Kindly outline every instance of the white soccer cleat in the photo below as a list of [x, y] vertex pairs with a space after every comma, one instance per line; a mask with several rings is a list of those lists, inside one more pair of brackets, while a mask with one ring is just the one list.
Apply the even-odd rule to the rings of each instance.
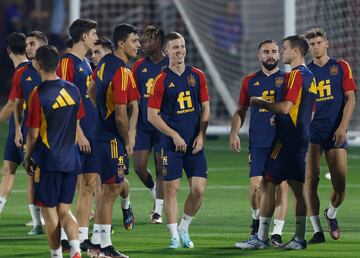
[[269, 240], [265, 241], [261, 241], [256, 234], [255, 236], [246, 241], [242, 242], [235, 243], [235, 247], [241, 249], [265, 249], [269, 247]]

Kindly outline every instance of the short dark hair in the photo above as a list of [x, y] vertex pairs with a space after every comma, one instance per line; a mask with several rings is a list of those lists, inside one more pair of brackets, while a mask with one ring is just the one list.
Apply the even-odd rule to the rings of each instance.
[[258, 49], [259, 51], [261, 47], [265, 44], [270, 44], [268, 43], [272, 44], [276, 44], [274, 45], [278, 46], [278, 43], [274, 40], [270, 39], [266, 39], [262, 41], [261, 41], [259, 45], [258, 44]]
[[26, 53], [26, 45], [25, 40], [26, 42], [26, 37], [24, 33], [14, 32], [7, 36], [7, 46], [10, 51], [16, 55], [25, 55]]
[[68, 38], [65, 40], [65, 44], [66, 48], [72, 48], [73, 46], [73, 42], [72, 38]]
[[26, 36], [26, 38], [30, 37], [34, 37], [38, 40], [42, 42], [43, 45], [47, 45], [48, 44], [48, 40], [44, 33], [40, 31], [33, 31], [29, 33]]
[[143, 39], [147, 39], [151, 38], [155, 40], [155, 41], [159, 43], [160, 47], [162, 47], [164, 43], [165, 38], [165, 34], [163, 30], [159, 27], [155, 25], [150, 25], [146, 27], [143, 34]]
[[138, 29], [134, 26], [129, 24], [123, 23], [118, 25], [114, 28], [113, 35], [113, 42], [116, 50], [118, 47], [118, 42], [121, 41], [125, 42], [131, 33], [138, 34]]
[[305, 57], [309, 49], [309, 45], [307, 39], [303, 36], [295, 35], [291, 35], [293, 36], [289, 36], [283, 39], [283, 43], [285, 41], [289, 41], [291, 47], [294, 48], [298, 48], [301, 54], [301, 55]]
[[93, 20], [88, 18], [79, 18], [72, 23], [69, 28], [69, 33], [74, 43], [76, 43], [80, 41], [83, 34], [85, 33], [89, 33], [92, 29], [96, 29], [97, 24], [96, 21]]
[[100, 38], [96, 41], [95, 45], [100, 45], [105, 49], [110, 50], [112, 53], [114, 50], [114, 46], [113, 42], [108, 38], [106, 37], [102, 37]]
[[184, 37], [179, 33], [175, 31], [168, 33], [165, 37], [164, 42], [164, 46], [166, 46], [169, 42], [170, 41], [177, 39], [182, 39], [180, 38], [184, 39]]
[[46, 72], [56, 72], [60, 58], [60, 56], [57, 49], [53, 46], [49, 45], [44, 45], [39, 48], [36, 52], [35, 59], [39, 64], [41, 68], [42, 69]]
[[327, 34], [325, 30], [319, 27], [315, 27], [310, 29], [305, 32], [305, 36], [308, 40], [316, 37], [321, 37], [327, 39]]

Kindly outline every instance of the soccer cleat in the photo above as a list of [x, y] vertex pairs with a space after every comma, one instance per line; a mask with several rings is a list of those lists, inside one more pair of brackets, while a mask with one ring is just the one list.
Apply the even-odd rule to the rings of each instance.
[[314, 233], [312, 238], [307, 242], [310, 244], [316, 244], [325, 242], [325, 238], [324, 233], [319, 231], [319, 232]]
[[152, 223], [153, 224], [161, 224], [163, 223], [161, 215], [160, 215], [157, 213], [153, 213], [151, 217]]
[[253, 219], [252, 224], [250, 226], [251, 232], [250, 230], [250, 235], [253, 236], [257, 234], [259, 227], [259, 220], [257, 219], [258, 220]]
[[90, 245], [87, 250], [87, 253], [90, 258], [98, 258], [100, 254], [100, 244], [92, 244], [90, 240]]
[[327, 221], [328, 225], [328, 230], [330, 235], [332, 239], [337, 240], [339, 239], [340, 235], [340, 230], [338, 225], [337, 220], [336, 218], [332, 219], [330, 219], [327, 215], [327, 213], [328, 209], [325, 209], [324, 214], [325, 217]]
[[75, 255], [70, 258], [81, 258], [82, 257], [80, 252], [77, 252], [74, 254]]
[[28, 233], [28, 235], [38, 235], [43, 234], [43, 230], [41, 225], [36, 225], [38, 226], [34, 226]]
[[100, 249], [100, 255], [97, 257], [102, 258], [127, 258], [129, 257], [125, 255], [114, 249], [115, 248], [111, 245]]
[[178, 231], [179, 237], [183, 245], [183, 247], [188, 248], [194, 248], [194, 245], [189, 236], [189, 235], [188, 231], [178, 229]]
[[295, 237], [292, 239], [287, 243], [281, 246], [282, 249], [287, 250], [297, 250], [306, 249], [307, 247], [307, 245], [306, 240], [302, 241], [295, 240]]
[[71, 248], [68, 240], [63, 239], [62, 241], [61, 239], [61, 243], [62, 251], [63, 253], [67, 252], [66, 253], [70, 252], [70, 250]]
[[242, 242], [235, 243], [235, 247], [241, 249], [265, 249], [269, 247], [269, 240], [263, 241], [260, 240], [256, 234], [255, 236], [246, 241]]
[[[31, 220], [24, 225], [27, 227], [33, 227], [33, 221]], [[43, 217], [41, 215], [40, 220], [41, 218], [41, 224], [44, 225], [45, 225], [45, 222]]]
[[132, 207], [130, 205], [128, 209], [122, 209], [123, 215], [123, 220], [124, 228], [129, 231], [133, 229], [135, 225], [135, 219], [132, 211]]
[[283, 244], [281, 235], [277, 234], [273, 234], [271, 237], [271, 245], [275, 247], [281, 247], [282, 245]]
[[170, 239], [170, 243], [168, 247], [168, 248], [172, 249], [176, 249], [180, 248], [180, 240], [177, 238], [172, 238]]
[[33, 221], [32, 220], [28, 222], [24, 225], [27, 227], [33, 227]]
[[84, 252], [88, 250], [93, 246], [90, 240], [89, 239], [85, 239], [81, 244], [80, 242], [80, 247], [81, 251], [85, 251]]

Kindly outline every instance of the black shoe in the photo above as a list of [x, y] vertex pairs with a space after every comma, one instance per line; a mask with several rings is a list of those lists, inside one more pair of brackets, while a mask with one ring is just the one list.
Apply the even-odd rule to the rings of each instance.
[[111, 245], [100, 249], [100, 256], [98, 257], [106, 257], [123, 258], [127, 258], [129, 257], [125, 255], [114, 249], [115, 248]]
[[283, 244], [281, 235], [277, 234], [273, 234], [271, 237], [271, 245], [275, 247], [281, 247], [282, 245]]
[[319, 232], [314, 233], [312, 238], [310, 239], [308, 243], [310, 244], [314, 244], [321, 243], [325, 242], [325, 238], [324, 233], [319, 231]]
[[71, 248], [68, 240], [63, 239], [62, 241], [61, 239], [61, 245], [63, 254], [65, 252], [69, 253]]
[[81, 251], [85, 251], [83, 252], [90, 250], [88, 249], [93, 249], [93, 245], [94, 246], [89, 239], [84, 240], [81, 244], [80, 242], [80, 247]]
[[253, 219], [252, 224], [251, 226], [250, 224], [250, 228], [251, 230], [250, 235], [253, 236], [258, 233], [259, 225], [259, 220], [257, 220]]

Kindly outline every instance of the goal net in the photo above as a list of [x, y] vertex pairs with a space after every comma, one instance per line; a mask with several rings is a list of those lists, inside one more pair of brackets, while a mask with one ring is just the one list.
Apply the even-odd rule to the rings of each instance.
[[[81, 0], [81, 16], [90, 17], [98, 21], [98, 28], [99, 34], [111, 37], [112, 30], [115, 25], [122, 22], [130, 23], [138, 27], [141, 32], [146, 25], [154, 23], [160, 25], [166, 33], [175, 30], [183, 34], [187, 42], [187, 62], [204, 70], [207, 74], [211, 98], [212, 124], [229, 126], [232, 113], [235, 109], [240, 90], [241, 82], [244, 76], [259, 69], [259, 63], [257, 59], [257, 47], [260, 41], [268, 38], [274, 39], [280, 43], [285, 33], [285, 13], [284, 4], [286, 0], [143, 0]], [[360, 34], [359, 30], [360, 18], [360, 0], [295, 0], [296, 25], [294, 33], [300, 34], [310, 27], [315, 26], [324, 27], [328, 32], [330, 39], [330, 56], [346, 59], [352, 67], [354, 76], [360, 86]], [[358, 116], [360, 105], [358, 103], [350, 127], [351, 131], [360, 131], [360, 126]], [[243, 131], [247, 131], [246, 126]]]

